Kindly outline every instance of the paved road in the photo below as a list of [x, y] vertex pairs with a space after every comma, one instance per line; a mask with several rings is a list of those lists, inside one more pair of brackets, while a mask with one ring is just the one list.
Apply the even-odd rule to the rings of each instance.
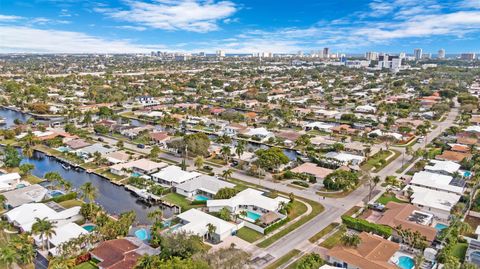
[[[235, 171], [232, 177], [248, 182], [261, 185], [266, 188], [272, 189], [288, 193], [293, 192], [296, 196], [319, 202], [325, 207], [325, 211], [317, 216], [294, 231], [288, 234], [265, 249], [256, 249], [251, 256], [261, 258], [271, 254], [274, 258], [272, 261], [284, 255], [294, 248], [310, 251], [312, 247], [308, 240], [312, 236], [323, 229], [332, 222], [339, 221], [342, 214], [343, 214], [355, 205], [361, 205], [368, 195], [368, 187], [363, 185], [358, 188], [348, 196], [344, 198], [327, 198], [323, 199], [315, 193], [315, 190], [301, 190], [287, 186], [286, 183], [263, 180], [249, 176], [244, 173], [239, 171]], [[450, 126], [452, 126], [458, 114], [458, 106], [455, 100], [456, 107], [451, 110], [444, 121], [436, 123], [438, 127], [430, 132], [425, 139], [426, 143], [417, 143], [412, 146], [413, 151], [423, 148]], [[402, 155], [379, 172], [375, 174], [383, 178], [389, 175], [395, 175], [397, 170], [402, 166]], [[134, 144], [125, 142], [124, 147], [131, 150], [147, 154], [151, 151], [149, 148], [142, 149], [138, 148]], [[182, 158], [161, 152], [160, 157], [180, 162]], [[115, 146], [117, 140], [103, 137], [105, 142]], [[213, 167], [213, 172], [219, 174], [227, 168], [223, 168]], [[187, 160], [188, 167], [194, 167], [193, 160]], [[377, 191], [383, 192], [384, 188], [378, 186]], [[403, 152], [405, 148], [394, 148]], [[257, 266], [262, 267], [267, 264]]]

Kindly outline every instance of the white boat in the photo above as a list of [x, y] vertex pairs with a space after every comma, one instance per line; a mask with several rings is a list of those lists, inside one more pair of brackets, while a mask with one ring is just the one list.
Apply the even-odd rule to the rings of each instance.
[[62, 164], [62, 166], [65, 170], [69, 170], [71, 167], [70, 166], [66, 164]]

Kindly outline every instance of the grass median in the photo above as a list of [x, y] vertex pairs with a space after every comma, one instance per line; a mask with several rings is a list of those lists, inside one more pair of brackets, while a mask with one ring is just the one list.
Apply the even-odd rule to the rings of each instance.
[[274, 269], [278, 268], [282, 265], [286, 263], [291, 259], [300, 253], [300, 250], [294, 249], [281, 257], [273, 262], [273, 263], [266, 267], [264, 268], [267, 269]]

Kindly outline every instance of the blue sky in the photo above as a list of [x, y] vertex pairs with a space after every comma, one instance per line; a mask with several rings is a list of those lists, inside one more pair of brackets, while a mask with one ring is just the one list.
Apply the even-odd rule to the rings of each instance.
[[351, 53], [362, 53], [366, 51], [395, 52], [403, 51], [410, 53], [418, 46], [426, 52], [436, 53], [440, 48], [446, 48], [447, 54], [471, 51], [480, 52], [480, 0], [391, 0], [387, 1], [373, 0], [275, 0], [120, 0], [116, 1], [94, 0], [11, 0], [0, 3], [0, 53], [12, 52], [61, 53], [103, 53], [149, 52], [153, 50], [197, 52], [202, 51], [210, 53], [222, 48], [228, 53], [245, 53], [262, 52], [289, 53], [302, 50], [307, 52], [329, 46], [333, 51]]

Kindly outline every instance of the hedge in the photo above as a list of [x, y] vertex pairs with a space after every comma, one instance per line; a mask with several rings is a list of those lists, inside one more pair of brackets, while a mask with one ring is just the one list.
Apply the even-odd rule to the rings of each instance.
[[191, 202], [191, 205], [204, 205], [208, 202], [205, 200], [195, 200]]
[[282, 226], [288, 222], [289, 220], [288, 216], [287, 218], [281, 220], [269, 226], [264, 229], [264, 234], [266, 235], [271, 232]]
[[55, 197], [53, 197], [44, 201], [44, 202], [48, 202], [52, 201], [58, 203], [69, 200], [72, 200], [77, 198], [77, 193], [75, 192], [70, 192], [70, 193]]
[[342, 222], [349, 228], [359, 231], [371, 232], [384, 237], [385, 238], [389, 238], [392, 234], [392, 228], [388, 226], [375, 224], [362, 219], [359, 219], [344, 215], [344, 216], [340, 217], [342, 218]]
[[303, 181], [294, 181], [291, 183], [297, 185], [308, 188], [309, 186], [309, 184]]

